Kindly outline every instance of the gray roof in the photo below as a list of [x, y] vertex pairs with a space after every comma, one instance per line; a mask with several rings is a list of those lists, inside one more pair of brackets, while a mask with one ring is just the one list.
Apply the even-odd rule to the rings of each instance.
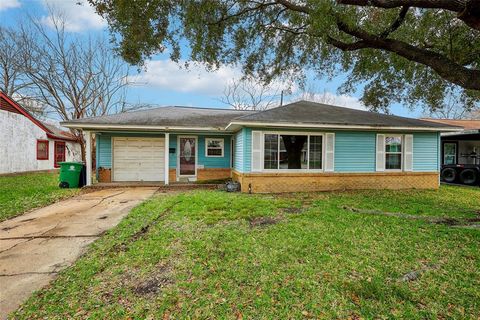
[[94, 124], [134, 125], [157, 126], [199, 127], [204, 128], [218, 127], [225, 128], [234, 118], [252, 113], [252, 111], [242, 111], [229, 109], [211, 108], [202, 108], [175, 106], [168, 106], [144, 110], [87, 118], [66, 122], [63, 124]]
[[305, 101], [300, 101], [248, 115], [238, 117], [233, 121], [237, 122], [282, 123], [308, 124], [335, 125], [373, 126], [378, 127], [398, 127], [455, 128], [444, 124], [403, 117], [353, 109]]
[[106, 126], [111, 125], [150, 126], [169, 127], [212, 128], [225, 129], [230, 123], [237, 124], [248, 123], [253, 125], [257, 123], [272, 126], [276, 124], [294, 124], [307, 126], [311, 125], [342, 126], [354, 126], [400, 128], [426, 128], [430, 130], [445, 129], [450, 131], [456, 127], [434, 122], [383, 114], [323, 104], [304, 101], [299, 101], [282, 106], [262, 111], [241, 111], [229, 109], [184, 107], [178, 106], [161, 107], [152, 109], [75, 120], [61, 123], [66, 126], [74, 125], [86, 128], [96, 125]]

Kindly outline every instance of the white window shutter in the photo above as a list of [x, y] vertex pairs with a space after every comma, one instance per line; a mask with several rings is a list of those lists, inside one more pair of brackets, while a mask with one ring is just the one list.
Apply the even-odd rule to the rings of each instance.
[[404, 171], [413, 171], [413, 135], [409, 134], [408, 134], [406, 136], [405, 134], [404, 145]]
[[253, 172], [257, 172], [262, 171], [263, 167], [262, 157], [263, 145], [262, 132], [260, 131], [252, 131], [252, 149], [251, 147], [252, 156], [251, 171]]
[[385, 171], [385, 135], [383, 134], [377, 134], [376, 151], [376, 171]]
[[335, 144], [335, 134], [333, 133], [326, 133], [325, 136], [325, 172], [333, 172], [334, 170], [334, 164]]

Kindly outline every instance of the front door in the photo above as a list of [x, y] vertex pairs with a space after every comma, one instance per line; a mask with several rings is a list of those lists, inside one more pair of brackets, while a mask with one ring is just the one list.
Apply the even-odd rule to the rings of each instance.
[[59, 167], [59, 162], [64, 162], [66, 157], [65, 156], [65, 142], [59, 141], [55, 141], [54, 146], [54, 167], [57, 168]]
[[178, 162], [179, 166], [179, 173], [178, 171], [179, 176], [183, 176], [196, 177], [196, 167], [197, 145], [197, 137], [179, 137], [179, 158]]

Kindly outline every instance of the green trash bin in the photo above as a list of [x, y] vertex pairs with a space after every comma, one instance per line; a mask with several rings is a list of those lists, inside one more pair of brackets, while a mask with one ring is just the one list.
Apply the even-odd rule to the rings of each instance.
[[60, 181], [59, 188], [78, 188], [79, 186], [80, 174], [83, 167], [83, 163], [73, 162], [60, 162], [60, 175], [59, 179]]

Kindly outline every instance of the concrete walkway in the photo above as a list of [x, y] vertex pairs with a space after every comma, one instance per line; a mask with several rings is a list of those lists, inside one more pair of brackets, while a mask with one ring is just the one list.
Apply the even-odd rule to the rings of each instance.
[[0, 319], [4, 319], [31, 295], [33, 291], [40, 289], [51, 281], [59, 271], [71, 265], [84, 251], [86, 246], [93, 242], [107, 230], [117, 225], [124, 216], [135, 206], [153, 195], [158, 188], [130, 188], [120, 189], [106, 189], [85, 194], [48, 206], [0, 223]]

